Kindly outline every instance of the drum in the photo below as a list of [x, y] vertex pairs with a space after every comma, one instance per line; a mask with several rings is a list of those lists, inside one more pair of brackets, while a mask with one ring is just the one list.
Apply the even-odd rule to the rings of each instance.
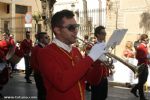
[[6, 60], [8, 60], [14, 55], [16, 47], [15, 49], [15, 47], [11, 47], [10, 49], [9, 47], [9, 50], [6, 55]]
[[20, 57], [15, 54], [9, 59], [9, 63], [10, 62], [15, 65], [16, 64], [20, 61], [22, 57]]

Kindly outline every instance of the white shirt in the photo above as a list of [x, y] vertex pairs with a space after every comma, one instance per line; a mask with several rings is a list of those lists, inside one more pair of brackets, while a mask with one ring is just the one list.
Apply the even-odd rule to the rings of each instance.
[[70, 45], [68, 45], [62, 42], [56, 38], [54, 38], [52, 42], [53, 43], [54, 43], [58, 46], [69, 52], [71, 52], [72, 48], [72, 46]]
[[46, 45], [40, 42], [37, 43], [40, 44], [44, 49], [45, 46]]

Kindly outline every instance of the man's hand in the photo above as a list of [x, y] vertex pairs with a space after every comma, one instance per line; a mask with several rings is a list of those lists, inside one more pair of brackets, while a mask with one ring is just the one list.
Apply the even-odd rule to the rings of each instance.
[[88, 55], [89, 56], [94, 60], [92, 61], [96, 61], [99, 57], [105, 53], [107, 52], [103, 49], [105, 49], [105, 43], [98, 43], [94, 45], [90, 51]]
[[107, 62], [108, 60], [108, 59], [105, 54], [102, 54], [98, 59], [103, 62]]

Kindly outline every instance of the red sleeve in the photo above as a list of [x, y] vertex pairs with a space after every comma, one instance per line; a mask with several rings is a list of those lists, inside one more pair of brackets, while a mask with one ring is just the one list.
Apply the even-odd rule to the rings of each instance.
[[23, 57], [24, 54], [22, 49], [18, 47], [16, 47], [15, 52], [15, 54], [19, 57]]
[[[96, 85], [100, 82], [102, 77], [107, 77], [109, 73], [108, 70], [108, 68], [99, 60], [95, 61], [92, 65], [92, 67], [90, 67], [88, 71], [84, 77], [84, 80], [87, 80], [90, 84], [95, 85]], [[79, 50], [73, 50], [77, 52], [75, 53], [78, 53], [78, 56], [79, 54], [81, 59], [82, 57], [82, 55], [80, 55]]]
[[93, 63], [91, 68], [89, 70], [86, 76], [88, 82], [92, 85], [96, 85], [101, 81], [102, 77], [107, 77], [109, 73], [108, 69], [101, 61], [97, 60], [97, 61]]
[[136, 59], [138, 60], [138, 64], [147, 63], [148, 63], [148, 61], [147, 57], [148, 51], [147, 46], [146, 46], [142, 44], [140, 44], [136, 50]]
[[97, 67], [98, 68], [92, 68], [88, 71], [87, 75], [87, 79], [86, 79], [88, 82], [89, 83], [92, 85], [96, 85], [100, 82], [103, 75], [103, 73], [102, 69]]
[[140, 44], [137, 49], [136, 52], [136, 57], [137, 59], [146, 58], [147, 60], [147, 56], [148, 52], [147, 47], [143, 46], [145, 45]]
[[30, 42], [26, 42], [28, 41], [25, 39], [21, 42], [21, 44], [20, 48], [23, 50], [24, 54], [29, 54], [32, 48], [32, 41], [30, 39]]
[[4, 51], [0, 49], [0, 60], [4, 61], [5, 60], [6, 60]]
[[82, 80], [81, 79], [85, 74], [90, 67], [93, 62], [93, 60], [89, 57], [88, 56], [81, 60], [73, 66], [72, 65], [70, 59], [68, 59], [68, 57], [63, 55], [62, 52], [58, 51], [55, 51], [50, 48], [49, 49], [45, 48], [46, 49], [40, 49], [38, 53], [38, 58], [39, 66], [41, 72], [44, 78], [50, 83], [47, 84], [51, 84], [60, 91], [65, 91], [72, 87], [72, 86], [78, 82], [78, 80]]
[[11, 37], [9, 40], [10, 45], [15, 46], [15, 43], [13, 39]]

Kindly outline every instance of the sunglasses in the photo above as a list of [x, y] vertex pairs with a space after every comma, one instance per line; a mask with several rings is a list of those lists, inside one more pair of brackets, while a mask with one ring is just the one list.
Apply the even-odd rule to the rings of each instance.
[[75, 32], [75, 30], [78, 30], [80, 25], [78, 24], [70, 24], [66, 26], [63, 26], [63, 28], [67, 28], [70, 32]]
[[50, 37], [45, 37], [43, 38], [48, 39]]

